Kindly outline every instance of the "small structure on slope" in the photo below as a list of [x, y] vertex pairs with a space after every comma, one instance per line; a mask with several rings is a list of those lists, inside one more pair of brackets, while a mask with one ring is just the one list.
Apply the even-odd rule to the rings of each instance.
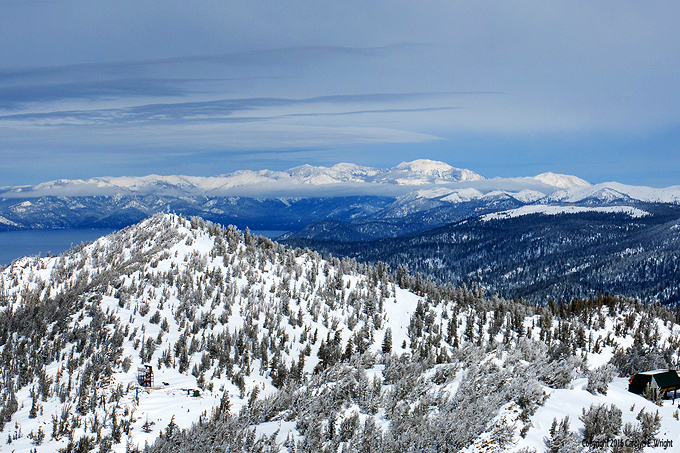
[[663, 393], [680, 389], [680, 378], [675, 370], [669, 370], [662, 369], [638, 373], [633, 376], [629, 381], [629, 391], [638, 394], [643, 394], [648, 385], [651, 390], [655, 393], [655, 397], [660, 397]]
[[154, 380], [153, 369], [151, 365], [144, 365], [143, 367], [139, 367], [137, 371], [137, 379], [139, 384], [143, 387], [152, 387], [154, 384]]

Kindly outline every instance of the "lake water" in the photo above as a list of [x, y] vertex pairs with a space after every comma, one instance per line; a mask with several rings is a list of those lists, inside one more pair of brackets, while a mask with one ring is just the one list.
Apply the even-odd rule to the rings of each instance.
[[[92, 229], [88, 230], [35, 230], [0, 232], [0, 266], [11, 264], [14, 259], [27, 256], [34, 256], [39, 254], [43, 256], [60, 254], [68, 250], [73, 245], [93, 241], [114, 231], [110, 229]], [[276, 230], [250, 230], [254, 234], [275, 238], [287, 232]]]

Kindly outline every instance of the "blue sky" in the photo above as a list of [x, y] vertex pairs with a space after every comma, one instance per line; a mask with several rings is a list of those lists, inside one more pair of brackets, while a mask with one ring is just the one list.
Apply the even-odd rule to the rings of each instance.
[[305, 1], [99, 1], [0, 0], [0, 186], [31, 184], [62, 178], [158, 174], [216, 175], [243, 169], [286, 169], [300, 164], [329, 165], [344, 161], [384, 168], [421, 157], [439, 160], [489, 176], [532, 176], [545, 171], [573, 174], [595, 183], [609, 181], [660, 187], [680, 184], [680, 39], [678, 2], [578, 1], [463, 2]]

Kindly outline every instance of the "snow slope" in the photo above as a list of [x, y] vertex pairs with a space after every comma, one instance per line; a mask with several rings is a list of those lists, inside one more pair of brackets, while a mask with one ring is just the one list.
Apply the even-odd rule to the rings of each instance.
[[[265, 317], [258, 307], [248, 307], [256, 294], [264, 294], [286, 285], [301, 297], [308, 291], [314, 293], [313, 284], [302, 275], [292, 281], [279, 263], [271, 261], [255, 268], [247, 264], [243, 255], [246, 250], [243, 235], [236, 250], [225, 259], [214, 256], [215, 240], [208, 232], [197, 229], [174, 216], [153, 217], [135, 227], [101, 239], [66, 257], [28, 258], [17, 260], [0, 273], [0, 293], [18, 296], [23, 288], [35, 288], [46, 283], [51, 292], [63, 291], [73, 282], [72, 278], [92, 278], [104, 271], [134, 260], [135, 253], [147, 257], [138, 271], [121, 275], [123, 288], [139, 284], [141, 275], [163, 275], [177, 269], [198, 266], [190, 277], [197, 283], [216, 272], [227, 277], [226, 284], [241, 306], [214, 306], [217, 293], [212, 293], [213, 305], [198, 306], [197, 318], [212, 313], [207, 332], [214, 336], [230, 332], [235, 336], [246, 325], [255, 326], [263, 336], [299, 339], [303, 331], [323, 339], [332, 332], [339, 332], [345, 342], [353, 333], [344, 320], [354, 312], [350, 307], [323, 310], [323, 318], [332, 323], [318, 319], [317, 300], [293, 302], [289, 308], [305, 318], [302, 325], [292, 325], [285, 322], [275, 329], [265, 326]], [[201, 388], [196, 376], [189, 373], [204, 355], [202, 349], [189, 356], [191, 364], [185, 372], [158, 363], [164, 350], [169, 349], [181, 339], [182, 328], [177, 321], [179, 306], [186, 306], [176, 288], [166, 283], [152, 286], [147, 282], [131, 298], [109, 286], [99, 304], [102, 311], [125, 323], [126, 330], [147, 339], [161, 338], [149, 363], [155, 368], [155, 386], [151, 389], [140, 388], [136, 379], [136, 370], [141, 364], [139, 339], [135, 344], [135, 335], [126, 335], [121, 356], [131, 358], [131, 365], [127, 372], [116, 365], [110, 378], [98, 390], [100, 396], [106, 399], [120, 390], [123, 394], [118, 403], [120, 417], [124, 413], [131, 421], [131, 431], [112, 450], [123, 452], [128, 439], [138, 445], [153, 441], [172, 420], [181, 428], [186, 428], [203, 413], [218, 405], [224, 392], [230, 394], [232, 411], [237, 411], [246, 404], [251, 391], [257, 386], [261, 398], [275, 392], [271, 377], [256, 372], [247, 376], [243, 390], [224, 374], [220, 378], [211, 372], [204, 373], [210, 384]], [[16, 392], [21, 407], [4, 430], [17, 437], [6, 447], [18, 452], [36, 448], [40, 452], [50, 452], [65, 447], [69, 437], [50, 438], [52, 416], [61, 414], [66, 405], [54, 396], [40, 403], [40, 415], [33, 419], [29, 418], [31, 388], [23, 387]], [[400, 345], [407, 341], [406, 325], [420, 297], [394, 286], [392, 294], [383, 303], [391, 308], [382, 319], [380, 333], [376, 333], [381, 339], [387, 327], [392, 330], [394, 345]], [[332, 277], [317, 272], [330, 264], [313, 255], [302, 255], [292, 263], [297, 272], [314, 276], [319, 289]], [[353, 272], [342, 277], [344, 291], [361, 293], [367, 281], [365, 276]], [[55, 382], [79, 375], [66, 373], [64, 362], [56, 362], [47, 367], [47, 372]], [[295, 340], [283, 356], [288, 365], [298, 358], [305, 345]], [[71, 329], [87, 326], [91, 319], [86, 308], [72, 316]], [[80, 273], [63, 281], [55, 281], [55, 275], [81, 261]], [[319, 342], [311, 345], [310, 357], [302, 373], [309, 374], [315, 368]], [[43, 444], [37, 445], [27, 436], [40, 428], [48, 435]], [[98, 408], [83, 417], [90, 426], [96, 413], [101, 421], [106, 419], [106, 408]], [[167, 334], [153, 317], [169, 320]], [[75, 440], [89, 432], [83, 427], [74, 429]], [[263, 364], [254, 359], [250, 368], [257, 371]], [[142, 429], [147, 420], [154, 424], [148, 433]], [[369, 346], [374, 353], [380, 350], [380, 341]], [[9, 307], [17, 307], [21, 301], [20, 297]], [[279, 298], [273, 294], [267, 299], [278, 302]], [[193, 389], [198, 389], [201, 396], [193, 396]]]
[[[615, 404], [622, 412], [622, 424], [630, 423], [635, 424], [639, 422], [636, 418], [641, 409], [647, 412], [658, 411], [661, 418], [661, 427], [656, 440], [661, 441], [672, 441], [673, 448], [666, 451], [677, 451], [680, 445], [680, 432], [678, 428], [680, 423], [673, 415], [678, 409], [677, 404], [673, 405], [671, 400], [664, 401], [663, 406], [659, 407], [639, 395], [628, 392], [628, 378], [616, 378], [610, 385], [606, 395], [599, 394], [593, 395], [585, 390], [587, 379], [574, 380], [572, 389], [545, 389], [550, 395], [543, 407], [542, 406], [530, 420], [536, 430], [530, 430], [526, 438], [517, 440], [516, 449], [520, 449], [524, 447], [534, 448], [538, 451], [545, 451], [545, 445], [544, 440], [555, 417], [558, 422], [567, 415], [571, 423], [571, 429], [577, 432], [583, 429], [584, 424], [579, 418], [582, 414], [583, 407], [587, 409], [592, 405]], [[662, 447], [655, 448], [649, 447], [644, 451], [662, 451], [667, 450]]]
[[626, 206], [593, 207], [571, 206], [526, 205], [516, 209], [489, 214], [481, 216], [480, 219], [484, 221], [514, 218], [527, 215], [538, 214], [548, 215], [573, 214], [589, 212], [625, 214], [633, 218], [638, 218], [652, 215], [647, 212], [638, 208]]
[[534, 178], [548, 185], [564, 189], [568, 189], [578, 187], [587, 187], [591, 185], [590, 183], [582, 179], [572, 175], [567, 175], [557, 174], [550, 172], [544, 173], [535, 176]]
[[575, 203], [590, 199], [594, 199], [602, 201], [612, 201], [624, 199], [629, 199], [655, 203], [680, 203], [680, 186], [673, 186], [665, 188], [654, 188], [642, 186], [634, 186], [626, 185], [615, 182], [609, 182], [590, 186], [578, 187], [557, 191], [542, 200], [547, 203], [563, 202], [564, 203]]

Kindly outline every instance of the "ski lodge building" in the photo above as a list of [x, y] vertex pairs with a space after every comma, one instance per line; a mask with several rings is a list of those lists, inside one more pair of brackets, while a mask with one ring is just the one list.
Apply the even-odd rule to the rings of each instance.
[[656, 370], [638, 373], [633, 376], [629, 381], [629, 391], [638, 394], [643, 394], [647, 385], [659, 396], [662, 396], [665, 392], [674, 391], [680, 388], [680, 378], [675, 370], [671, 370], [659, 369], [661, 370]]

